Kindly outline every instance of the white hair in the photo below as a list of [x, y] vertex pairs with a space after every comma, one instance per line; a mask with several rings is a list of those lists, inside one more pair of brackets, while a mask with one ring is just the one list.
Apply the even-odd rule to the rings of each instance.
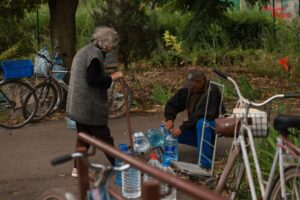
[[118, 42], [118, 33], [113, 28], [102, 26], [104, 27], [96, 27], [94, 32], [92, 36], [91, 37], [91, 42], [99, 48], [105, 52], [107, 52], [107, 49], [110, 49], [115, 48]]

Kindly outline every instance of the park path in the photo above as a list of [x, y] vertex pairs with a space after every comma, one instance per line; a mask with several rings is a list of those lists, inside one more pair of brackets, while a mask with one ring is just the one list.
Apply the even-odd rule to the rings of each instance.
[[[50, 160], [58, 156], [72, 152], [74, 149], [76, 135], [74, 130], [67, 129], [64, 120], [52, 120], [28, 125], [20, 129], [10, 130], [0, 128], [0, 200], [35, 200], [44, 191], [52, 187], [59, 187], [65, 190], [77, 193], [77, 180], [71, 177], [70, 174], [72, 167], [72, 162], [67, 163], [59, 166], [54, 167], [50, 165]], [[162, 113], [148, 114], [133, 113], [130, 117], [133, 130], [140, 131], [145, 131], [150, 128], [158, 128], [160, 124], [164, 119]], [[128, 143], [127, 125], [125, 118], [109, 120], [109, 125], [116, 144], [123, 143]], [[180, 159], [184, 161], [196, 163], [197, 157], [196, 149], [185, 145], [180, 145], [179, 154]], [[224, 149], [228, 147], [229, 141], [221, 139], [218, 143], [217, 157], [222, 157], [224, 154]], [[98, 152], [92, 160], [104, 164], [109, 164], [102, 152]], [[177, 123], [184, 119], [185, 115], [178, 115]], [[188, 199], [184, 196], [178, 195], [178, 199]]]

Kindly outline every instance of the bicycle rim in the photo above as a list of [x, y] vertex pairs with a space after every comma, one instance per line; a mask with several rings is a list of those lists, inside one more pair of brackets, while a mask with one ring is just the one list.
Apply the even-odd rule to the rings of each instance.
[[[111, 87], [108, 92], [109, 113], [109, 118], [117, 118], [125, 114], [126, 110], [125, 102], [126, 102], [124, 91], [123, 92], [123, 87], [124, 87], [120, 81], [121, 80], [117, 80], [115, 81], [114, 81]], [[132, 91], [129, 86], [125, 83], [125, 88], [127, 95], [128, 107], [129, 109], [132, 105], [133, 101], [133, 95]]]
[[[296, 167], [292, 167], [287, 169], [284, 174], [285, 180], [285, 187], [287, 198], [287, 200], [299, 200], [300, 198], [300, 166]], [[271, 191], [271, 196], [270, 200], [279, 200], [283, 199], [281, 196], [281, 189], [280, 182], [280, 178], [278, 177]]]
[[50, 112], [49, 115], [53, 114], [60, 108], [65, 96], [64, 91], [64, 90], [60, 85], [55, 79], [51, 78], [51, 83], [55, 86], [57, 93], [57, 100], [54, 106]]
[[[13, 129], [22, 127], [31, 121], [37, 111], [38, 102], [37, 97], [33, 88], [28, 84], [24, 82], [15, 80], [9, 80], [1, 83], [0, 86], [0, 90], [3, 96], [0, 107], [0, 125], [5, 128]], [[24, 117], [24, 107], [29, 106], [32, 108], [30, 113]], [[30, 99], [25, 97], [30, 96]]]
[[232, 200], [236, 199], [239, 193], [239, 192], [244, 175], [245, 169], [244, 163], [242, 157], [240, 153], [236, 161], [229, 174], [226, 182], [225, 189], [225, 196]]
[[[57, 91], [55, 87], [51, 82], [46, 81], [36, 86], [36, 90], [35, 90], [38, 100], [38, 108], [36, 113], [32, 120], [32, 122], [36, 122], [40, 121], [48, 115], [56, 103], [57, 101]], [[24, 115], [26, 116], [27, 114], [32, 112], [31, 109], [33, 108], [29, 107], [26, 107]]]

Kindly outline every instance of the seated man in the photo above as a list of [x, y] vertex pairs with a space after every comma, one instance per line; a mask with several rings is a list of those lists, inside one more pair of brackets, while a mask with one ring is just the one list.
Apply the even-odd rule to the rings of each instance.
[[[166, 121], [165, 128], [171, 131], [171, 132], [174, 137], [178, 137], [179, 143], [185, 144], [198, 147], [198, 153], [202, 154], [200, 166], [203, 168], [211, 168], [215, 137], [214, 130], [215, 124], [213, 120], [219, 116], [221, 100], [222, 97], [220, 91], [216, 85], [210, 84], [210, 91], [208, 91], [209, 83], [204, 73], [198, 69], [193, 69], [188, 72], [187, 79], [182, 88], [180, 88], [174, 96], [170, 98], [166, 104], [164, 112], [165, 119]], [[183, 111], [187, 109], [188, 120], [183, 122], [178, 128], [174, 128], [174, 121], [178, 113]], [[204, 133], [202, 146], [201, 146], [203, 122], [205, 117], [206, 120], [204, 126]], [[209, 101], [206, 106], [208, 94], [209, 96]], [[223, 104], [222, 106], [222, 112], [225, 111]]]

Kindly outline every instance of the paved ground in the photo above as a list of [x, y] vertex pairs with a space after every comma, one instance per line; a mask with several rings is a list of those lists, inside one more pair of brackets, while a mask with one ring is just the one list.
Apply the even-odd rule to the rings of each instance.
[[[67, 163], [59, 166], [54, 167], [50, 165], [50, 160], [58, 156], [72, 152], [74, 149], [76, 135], [74, 131], [67, 129], [64, 120], [58, 120], [56, 121], [46, 121], [35, 124], [31, 124], [23, 128], [15, 130], [9, 130], [0, 128], [0, 191], [0, 200], [34, 200], [46, 190], [53, 187], [58, 187], [71, 192], [77, 193], [77, 180], [71, 177], [70, 174], [72, 167], [72, 162]], [[163, 119], [162, 114], [132, 114], [131, 119], [132, 129], [144, 131], [150, 128], [158, 127]], [[122, 143], [128, 143], [127, 127], [125, 118], [113, 120], [108, 122], [115, 140], [115, 144]], [[180, 145], [179, 154], [180, 160], [196, 163], [197, 158], [196, 149], [184, 145]], [[226, 149], [230, 141], [221, 139], [218, 143], [217, 157], [220, 157], [224, 155]], [[103, 164], [109, 164], [102, 152], [98, 152], [94, 160]], [[184, 196], [178, 194], [178, 199], [188, 199]], [[185, 117], [179, 116], [178, 122]]]

